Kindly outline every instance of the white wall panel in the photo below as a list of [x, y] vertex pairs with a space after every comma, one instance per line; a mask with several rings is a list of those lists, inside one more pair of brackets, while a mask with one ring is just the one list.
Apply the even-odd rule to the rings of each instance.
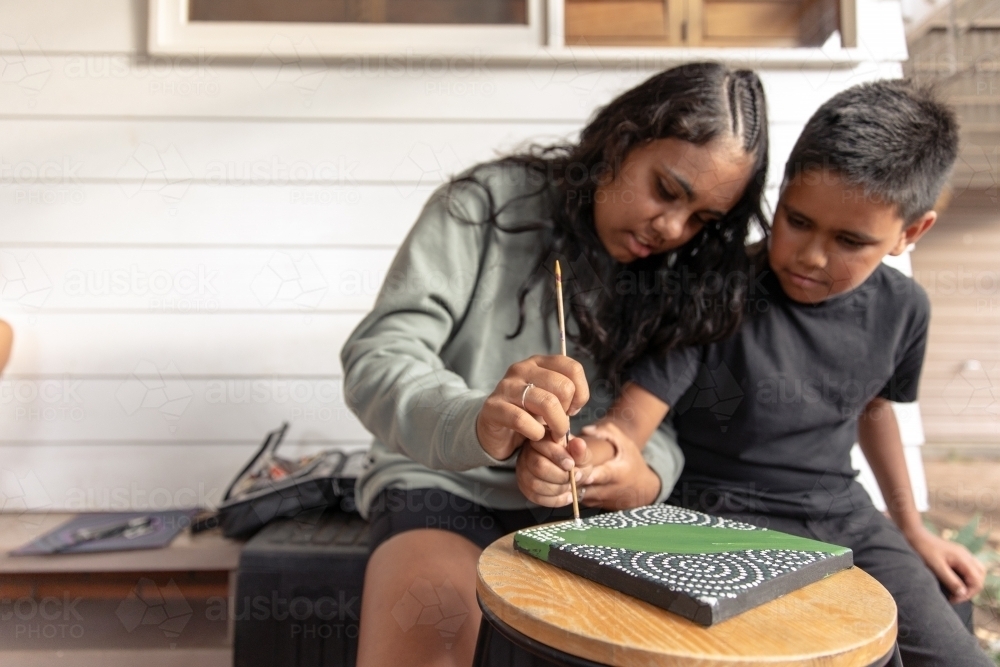
[[[4, 462], [3, 477], [0, 481], [0, 489], [20, 504], [37, 512], [54, 511], [58, 509], [111, 511], [160, 509], [214, 505], [218, 503], [235, 473], [255, 451], [259, 440], [244, 442], [155, 443], [137, 447], [88, 443], [47, 442], [28, 445], [0, 445], [0, 461]], [[321, 443], [315, 431], [293, 425], [280, 452], [292, 457], [315, 450]], [[346, 449], [364, 448], [368, 443], [337, 442], [337, 446]], [[34, 519], [30, 514], [22, 517], [29, 527]]]
[[132, 183], [71, 182], [51, 184], [0, 184], [0, 230], [6, 248], [14, 244], [118, 244], [147, 245], [155, 244], [254, 245], [269, 247], [293, 245], [398, 246], [412, 225], [435, 186], [389, 185], [220, 186], [192, 182], [177, 199], [164, 197], [155, 192], [133, 192]]
[[[282, 66], [259, 61], [251, 66], [222, 62], [212, 56], [196, 59], [160, 56], [152, 58], [121, 53], [77, 53], [54, 56], [41, 52], [33, 56], [46, 78], [36, 85], [16, 81], [0, 82], [7, 94], [1, 114], [30, 116], [203, 117], [266, 119], [412, 119], [493, 120], [497, 122], [544, 121], [583, 123], [600, 105], [659, 71], [655, 63], [626, 64], [610, 63], [606, 66], [503, 65], [487, 59], [455, 60], [444, 71], [416, 60], [404, 62], [402, 68], [378, 58], [352, 59], [324, 64], [289, 62]], [[770, 103], [771, 121], [799, 123], [846, 83], [880, 76], [880, 64], [861, 62], [853, 66], [760, 71]]]
[[[233, 311], [337, 312], [366, 310], [372, 305], [396, 251], [390, 248], [288, 248], [110, 247], [22, 246], [7, 250], [0, 249], [0, 303], [26, 311], [190, 311], [207, 313]], [[442, 276], [447, 280], [460, 280], [463, 276]]]
[[50, 314], [42, 312], [8, 313], [3, 316], [17, 332], [13, 352], [0, 383], [6, 378], [83, 376], [128, 376], [144, 360], [152, 360], [157, 367], [173, 364], [179, 369], [209, 377], [279, 376], [318, 377], [339, 376], [342, 371], [339, 359], [340, 349], [361, 318], [362, 314], [333, 314], [306, 312], [286, 314], [249, 314], [163, 311], [119, 314], [83, 313]]
[[123, 378], [79, 377], [44, 378], [14, 377], [0, 380], [0, 423], [4, 424], [0, 442], [90, 441], [95, 444], [120, 443], [141, 447], [144, 443], [160, 441], [255, 441], [284, 421], [291, 421], [324, 434], [327, 440], [358, 442], [369, 437], [343, 402], [341, 378], [291, 378], [279, 376], [220, 378], [195, 377], [166, 358], [139, 360], [132, 374]]
[[[220, 501], [232, 477], [252, 454], [257, 443], [146, 444], [140, 447], [94, 443], [70, 443], [51, 442], [20, 446], [0, 445], [0, 460], [4, 461], [4, 491], [18, 499], [20, 504], [36, 512], [53, 511], [57, 509], [119, 511], [215, 505]], [[27, 515], [24, 520], [30, 524], [32, 517]], [[197, 460], [197, 466], [190, 465], [192, 460]]]
[[[69, 190], [89, 181], [116, 183], [127, 198], [155, 195], [170, 203], [183, 201], [192, 182], [221, 188], [233, 186], [289, 186], [319, 184], [350, 189], [366, 183], [393, 186], [401, 198], [409, 199], [420, 188], [442, 182], [470, 166], [524, 148], [531, 142], [554, 143], [573, 137], [580, 128], [572, 125], [527, 123], [514, 125], [481, 122], [456, 125], [448, 122], [344, 123], [279, 123], [240, 121], [212, 122], [69, 120], [0, 120], [0, 136], [6, 137], [0, 153], [0, 183], [15, 190], [41, 186]], [[770, 130], [772, 152], [769, 182], [777, 184], [785, 161], [797, 137], [800, 126], [787, 123], [772, 123]]]
[[9, 41], [0, 46], [4, 54], [34, 55], [40, 53], [134, 52], [145, 49], [146, 0], [33, 0], [29, 3], [18, 0], [1, 0], [0, 5], [0, 34], [4, 34]]
[[407, 192], [420, 185], [441, 182], [472, 164], [497, 157], [533, 140], [547, 143], [573, 136], [580, 127], [566, 124], [421, 123], [321, 122], [214, 121], [54, 120], [0, 120], [0, 135], [4, 138], [0, 155], [7, 185], [53, 185], [98, 179], [120, 184], [128, 196], [154, 192], [168, 199], [183, 199], [191, 180], [219, 186], [308, 184], [351, 185], [370, 181], [394, 185]]

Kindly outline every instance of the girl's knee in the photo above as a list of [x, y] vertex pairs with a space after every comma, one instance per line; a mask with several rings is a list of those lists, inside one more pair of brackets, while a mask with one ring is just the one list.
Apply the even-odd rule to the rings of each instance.
[[467, 664], [471, 662], [480, 618], [476, 597], [476, 565], [481, 549], [459, 535], [433, 530], [414, 530], [396, 535], [379, 546], [371, 556], [365, 578], [358, 665], [392, 664]]
[[481, 549], [473, 543], [457, 534], [436, 530], [414, 530], [401, 533], [385, 541], [373, 552], [367, 567], [365, 579], [366, 595], [371, 587], [376, 587], [375, 594], [382, 590], [390, 595], [396, 595], [416, 584], [418, 589], [427, 585], [419, 582], [426, 582], [433, 587], [443, 587], [453, 590], [463, 598], [475, 596], [476, 566]]

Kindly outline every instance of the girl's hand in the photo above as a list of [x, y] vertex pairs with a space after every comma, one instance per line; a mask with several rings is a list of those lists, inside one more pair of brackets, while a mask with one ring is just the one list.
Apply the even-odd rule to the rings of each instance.
[[982, 590], [986, 575], [986, 567], [963, 546], [937, 536], [921, 526], [906, 535], [908, 541], [943, 585], [950, 591], [949, 601], [953, 604], [969, 601]]
[[578, 493], [583, 492], [582, 503], [586, 494], [582, 485], [589, 479], [594, 466], [611, 459], [616, 454], [614, 445], [604, 440], [587, 441], [571, 436], [568, 449], [564, 441], [556, 442], [549, 438], [527, 444], [521, 451], [518, 458], [516, 472], [519, 488], [529, 501], [547, 507], [562, 507], [572, 503], [572, 493], [567, 472], [573, 468], [578, 484]]
[[651, 504], [655, 501], [661, 491], [661, 479], [646, 463], [638, 446], [614, 424], [606, 423], [582, 428], [582, 433], [591, 439], [600, 438], [606, 440], [614, 446], [616, 453], [611, 459], [594, 467], [590, 475], [582, 482], [586, 490], [582, 503], [588, 506], [595, 506], [610, 510], [624, 510]]
[[481, 446], [492, 457], [499, 460], [507, 460], [526, 440], [539, 441], [546, 437], [546, 426], [555, 442], [563, 441], [570, 428], [569, 415], [576, 415], [589, 399], [589, 389], [582, 365], [569, 357], [558, 355], [535, 356], [512, 365], [485, 402], [477, 418], [477, 433]]

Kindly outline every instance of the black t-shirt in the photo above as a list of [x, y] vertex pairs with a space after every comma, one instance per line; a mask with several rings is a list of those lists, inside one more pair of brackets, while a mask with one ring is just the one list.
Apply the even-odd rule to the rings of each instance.
[[744, 323], [736, 334], [723, 342], [671, 351], [665, 359], [643, 359], [631, 370], [629, 379], [667, 403], [687, 462], [670, 501], [684, 506], [716, 511], [750, 511], [813, 519], [847, 514], [867, 502], [850, 462], [850, 450], [857, 439], [858, 414], [877, 395], [898, 403], [915, 401], [923, 361], [930, 307], [926, 294], [911, 278], [881, 264], [866, 282], [854, 290], [815, 305], [798, 304], [787, 297], [770, 270], [754, 282]]

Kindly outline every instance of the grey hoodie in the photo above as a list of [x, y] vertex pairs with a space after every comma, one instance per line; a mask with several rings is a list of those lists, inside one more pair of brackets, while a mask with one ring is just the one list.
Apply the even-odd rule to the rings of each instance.
[[[502, 462], [483, 451], [476, 433], [476, 418], [483, 404], [511, 364], [537, 354], [559, 354], [558, 326], [550, 298], [554, 285], [544, 280], [534, 286], [524, 302], [524, 328], [511, 340], [519, 318], [518, 291], [535, 266], [551, 228], [519, 233], [502, 232], [487, 224], [472, 224], [451, 214], [458, 209], [466, 220], [485, 220], [488, 211], [483, 189], [467, 186], [453, 187], [449, 206], [445, 186], [433, 194], [396, 255], [372, 312], [360, 323], [341, 351], [347, 405], [374, 436], [368, 465], [357, 485], [357, 504], [364, 516], [378, 492], [386, 488], [438, 488], [493, 509], [524, 509], [530, 505], [517, 486], [514, 470], [517, 454]], [[539, 182], [530, 182], [524, 168], [487, 165], [474, 171], [490, 192], [498, 209], [511, 201], [498, 218], [505, 227], [549, 220], [550, 197], [545, 192], [512, 202], [515, 197], [538, 191]], [[662, 481], [658, 503], [668, 496], [683, 466], [683, 457], [668, 426], [664, 425], [648, 442], [643, 456]], [[574, 430], [600, 418], [615, 399], [610, 381], [598, 379], [592, 358], [571, 344], [568, 353], [584, 365], [591, 391], [590, 403], [572, 420]], [[564, 266], [564, 271], [587, 270], [579, 266]], [[570, 319], [566, 324], [571, 333], [576, 324]]]

